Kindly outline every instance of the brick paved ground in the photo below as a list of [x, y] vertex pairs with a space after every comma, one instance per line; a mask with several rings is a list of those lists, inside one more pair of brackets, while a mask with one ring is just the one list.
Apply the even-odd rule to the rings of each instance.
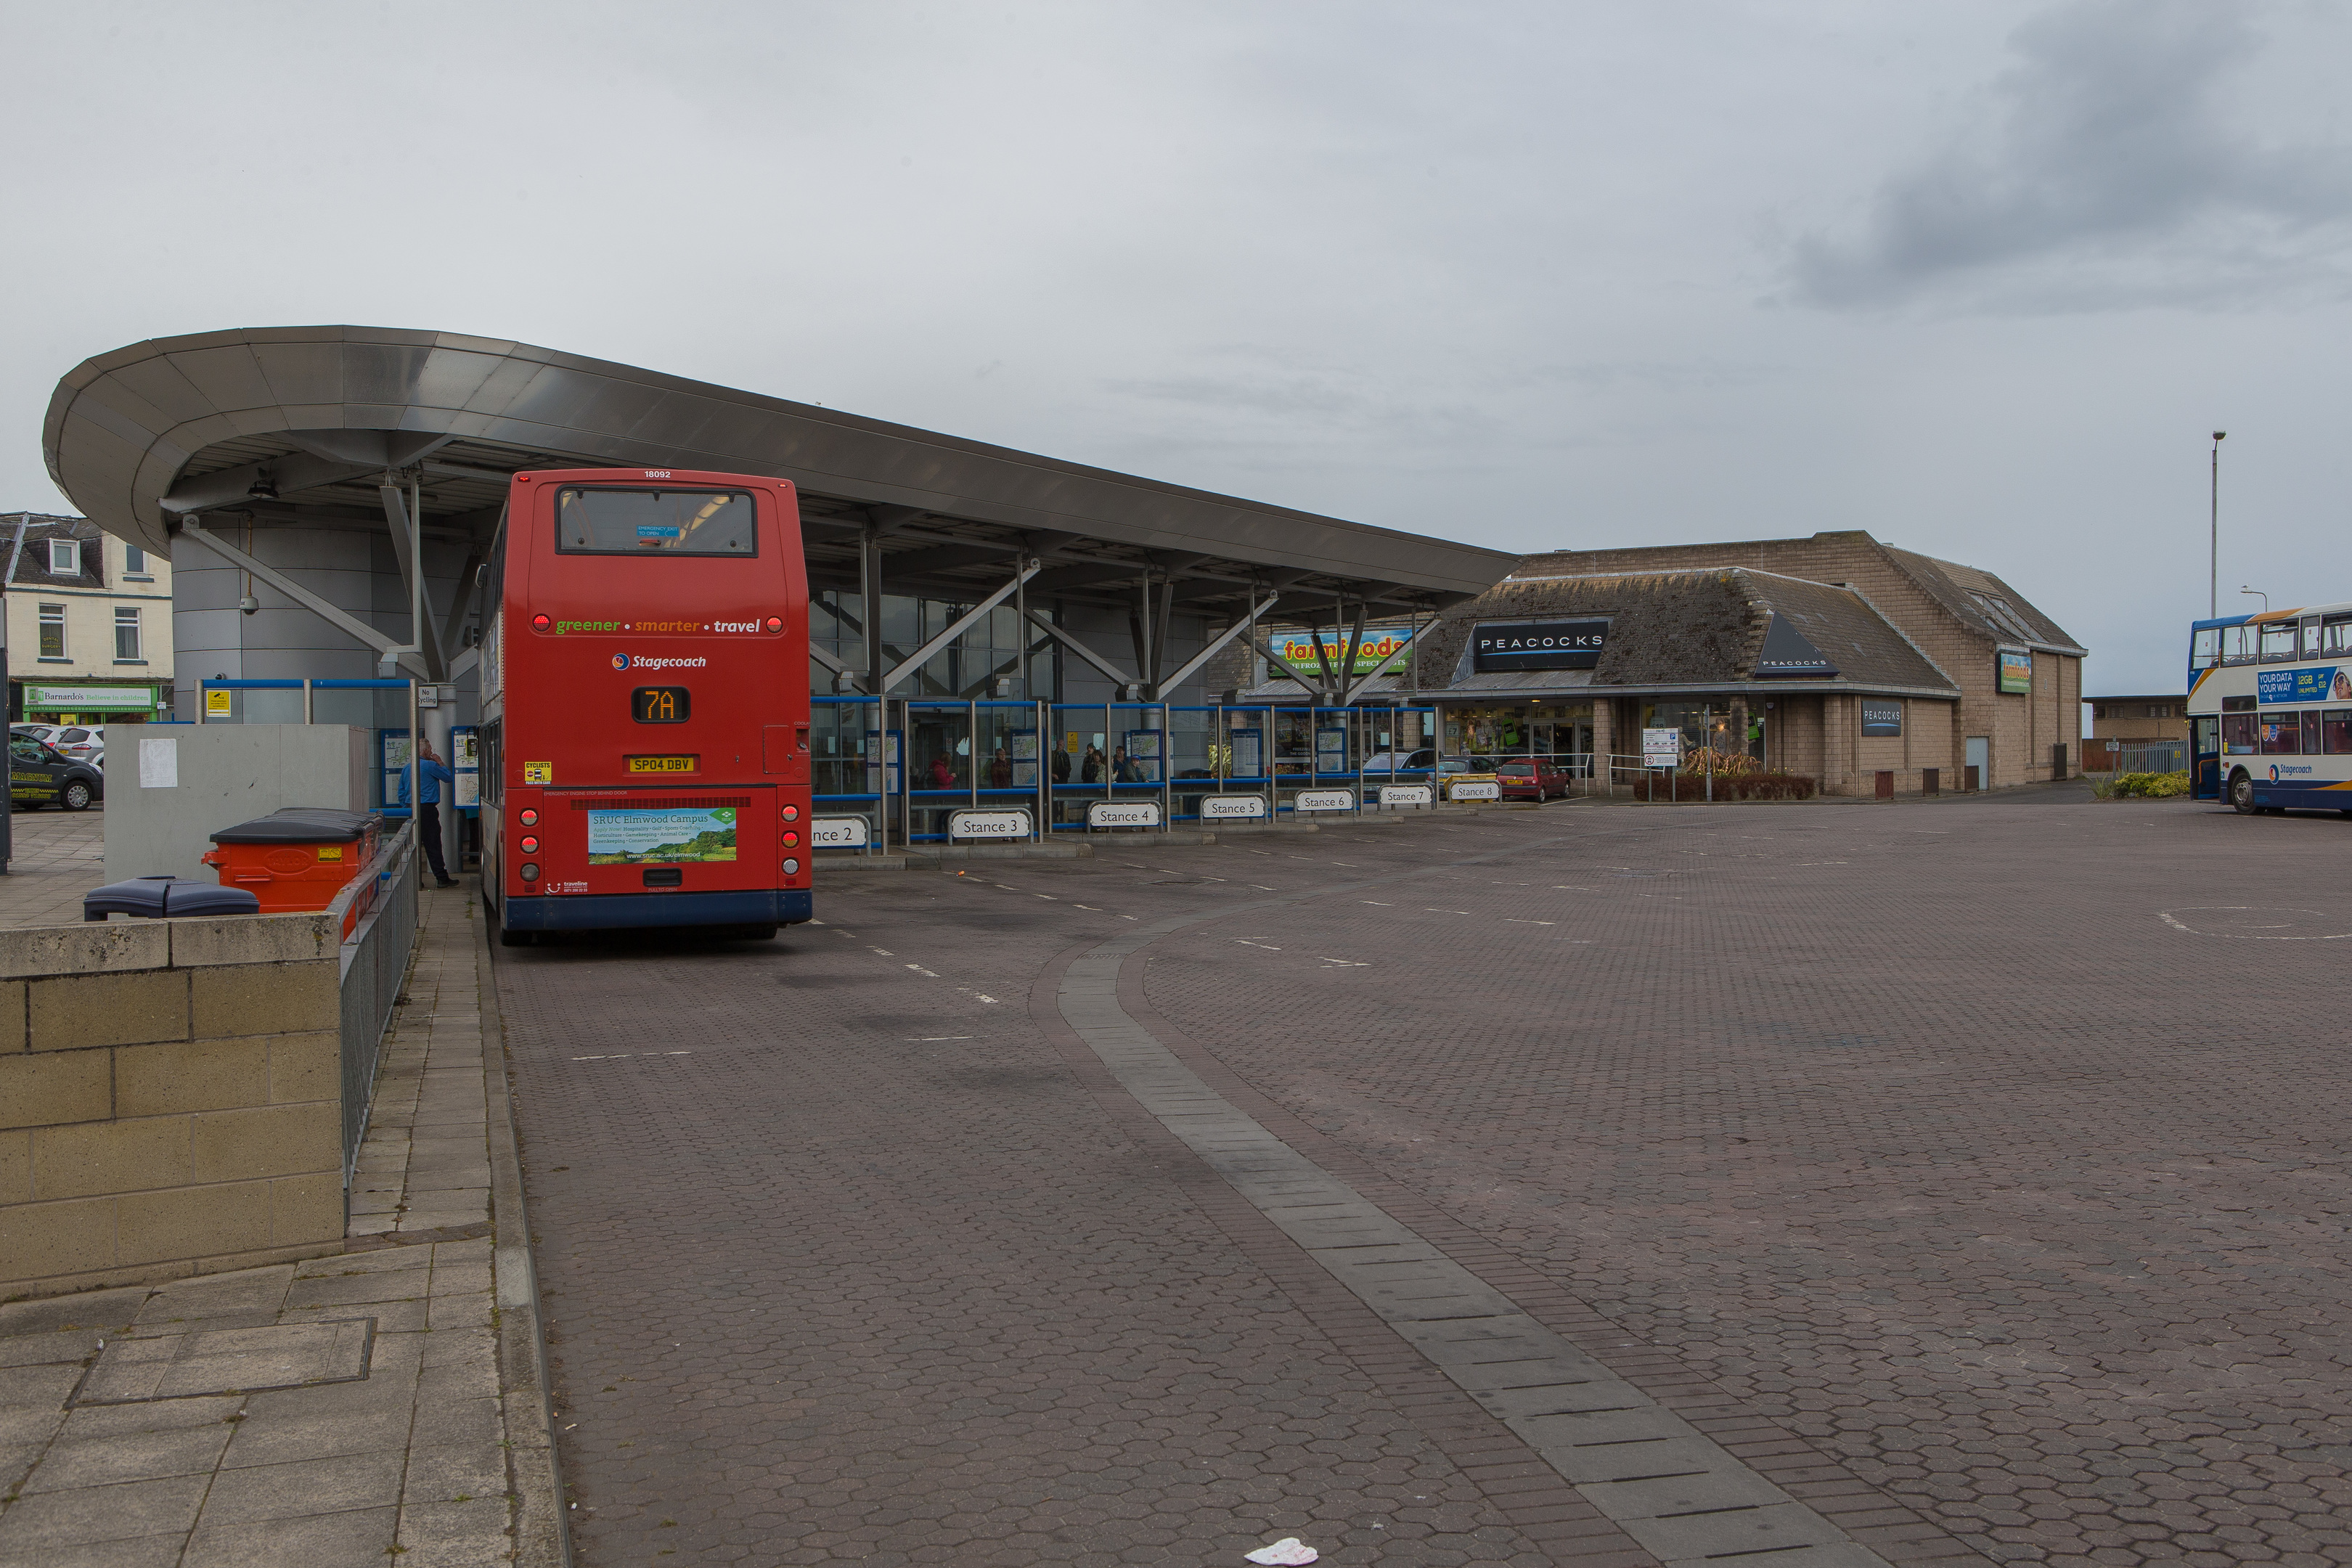
[[57, 809], [19, 809], [12, 818], [13, 847], [7, 876], [0, 877], [0, 927], [26, 927], [81, 921], [83, 895], [106, 882], [103, 863], [104, 808], [100, 805], [78, 814]]
[[814, 927], [770, 944], [593, 944], [507, 954], [501, 977], [583, 1562], [1223, 1563], [1278, 1533], [1303, 1533], [1336, 1563], [1641, 1562], [1620, 1537], [1566, 1535], [1513, 1500], [1492, 1432], [1055, 1034], [1049, 970], [1139, 922], [1205, 914], [1138, 953], [1130, 1012], [1228, 1100], [1724, 1445], [1837, 1499], [1890, 1560], [1958, 1553], [2007, 1563], [2352, 1563], [2352, 1333], [2346, 1325], [2344, 1053], [2326, 1002], [2352, 917], [2336, 867], [2352, 825], [2049, 795], [1918, 805], [1683, 810], [1571, 805], [1435, 825], [827, 883]]

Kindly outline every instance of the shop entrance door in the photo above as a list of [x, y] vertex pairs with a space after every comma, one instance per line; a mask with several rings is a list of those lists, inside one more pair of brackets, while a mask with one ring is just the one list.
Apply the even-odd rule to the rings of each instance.
[[1982, 790], [1990, 787], [1990, 737], [1971, 736], [1965, 740], [1966, 787], [1970, 790]]

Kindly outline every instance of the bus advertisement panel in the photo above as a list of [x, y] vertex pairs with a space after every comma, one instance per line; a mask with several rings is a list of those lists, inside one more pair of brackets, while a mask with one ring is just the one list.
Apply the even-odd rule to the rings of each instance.
[[2293, 808], [2341, 810], [2352, 815], [2352, 604], [2273, 611], [2252, 616], [2193, 622], [2189, 669], [2193, 796], [2226, 800], [2240, 813], [2279, 812]]
[[483, 721], [478, 732], [485, 895], [503, 942], [529, 942], [539, 931], [640, 927], [712, 926], [758, 937], [811, 917], [811, 769], [805, 579], [794, 487], [770, 478], [677, 470], [618, 469], [517, 473], [488, 565], [481, 663]]

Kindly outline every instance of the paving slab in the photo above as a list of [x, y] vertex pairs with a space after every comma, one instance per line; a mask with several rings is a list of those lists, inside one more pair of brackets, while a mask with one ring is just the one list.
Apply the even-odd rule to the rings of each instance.
[[[520, 1563], [558, 1568], [565, 1553], [537, 1351], [536, 1304], [517, 1184], [503, 1201], [492, 1196], [499, 1165], [514, 1166], [502, 1061], [483, 1041], [484, 942], [470, 900], [427, 898], [428, 922], [384, 1051], [384, 1077], [369, 1140], [378, 1217], [341, 1256], [0, 1308], [0, 1568], [75, 1563], [146, 1564]], [[412, 1172], [406, 1159], [419, 1082], [435, 1128], [433, 1169]], [[441, 1172], [478, 1164], [480, 1184], [452, 1187]]]

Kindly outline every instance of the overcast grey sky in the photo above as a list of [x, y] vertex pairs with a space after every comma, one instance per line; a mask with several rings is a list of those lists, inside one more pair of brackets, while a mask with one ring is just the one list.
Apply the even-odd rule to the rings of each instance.
[[2224, 605], [2250, 581], [2280, 602], [2352, 598], [2352, 466], [2340, 433], [2352, 363], [2352, 133], [2345, 110], [2352, 8], [2294, 3], [1466, 5], [974, 4], [60, 5], [8, 0], [8, 334], [0, 348], [0, 506], [58, 506], [39, 459], [39, 418], [58, 376], [84, 357], [142, 338], [242, 325], [348, 321], [509, 337], [1328, 513], [1515, 550], [1783, 535], [1849, 527], [2000, 573], [2092, 647], [2090, 690], [2177, 688], [2184, 625], [2206, 605], [2207, 435], [2223, 427]]

